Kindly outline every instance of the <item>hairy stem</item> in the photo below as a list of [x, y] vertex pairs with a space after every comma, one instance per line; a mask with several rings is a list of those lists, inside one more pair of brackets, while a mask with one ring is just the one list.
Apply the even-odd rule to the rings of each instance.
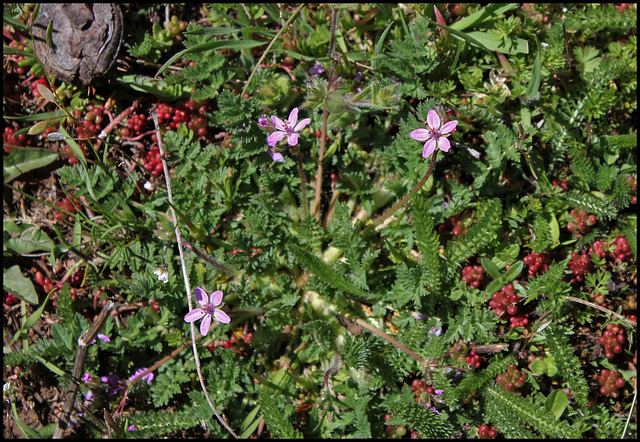
[[324, 155], [325, 148], [326, 128], [327, 127], [328, 111], [325, 103], [323, 115], [322, 131], [320, 145], [320, 149], [318, 161], [318, 167], [316, 177], [316, 186], [314, 200], [312, 208], [312, 213], [316, 219], [320, 220], [320, 201], [322, 185], [322, 174], [323, 170], [322, 163]]
[[306, 191], [306, 177], [304, 173], [302, 161], [302, 155], [299, 149], [297, 149], [297, 154], [296, 154], [298, 169], [300, 177], [301, 185], [301, 189], [303, 212], [303, 220], [308, 214], [308, 205]]

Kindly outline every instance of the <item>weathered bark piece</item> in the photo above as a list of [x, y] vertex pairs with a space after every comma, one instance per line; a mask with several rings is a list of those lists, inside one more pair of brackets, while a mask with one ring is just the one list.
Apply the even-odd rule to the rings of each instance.
[[[78, 78], [85, 84], [89, 84], [96, 78], [106, 73], [114, 62], [121, 44], [123, 32], [123, 17], [119, 4], [61, 3], [59, 4], [41, 4], [32, 28], [36, 53], [43, 62], [48, 73], [68, 83]], [[49, 23], [53, 23], [50, 42], [51, 46], [47, 44], [47, 31]]]

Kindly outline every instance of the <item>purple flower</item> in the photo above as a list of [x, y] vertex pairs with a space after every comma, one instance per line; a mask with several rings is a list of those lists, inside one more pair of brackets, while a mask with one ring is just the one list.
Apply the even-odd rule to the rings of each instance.
[[[142, 377], [143, 381], [144, 380], [150, 385], [154, 377], [153, 373], [151, 372]], [[133, 375], [129, 377], [129, 381], [131, 381], [142, 372], [146, 371], [146, 368], [141, 368], [137, 370], [136, 371]]]
[[106, 384], [107, 396], [111, 397], [117, 394], [121, 390], [125, 388], [120, 378], [117, 375], [111, 374], [109, 376], [105, 376], [101, 377], [102, 382]]
[[274, 147], [277, 143], [279, 141], [286, 137], [287, 137], [287, 141], [290, 146], [296, 146], [298, 142], [298, 132], [308, 125], [312, 120], [308, 118], [302, 120], [296, 124], [298, 117], [298, 108], [296, 107], [291, 112], [288, 119], [284, 121], [273, 115], [271, 119], [276, 130], [267, 137], [267, 143], [270, 147]]
[[212, 313], [217, 321], [227, 324], [230, 322], [230, 317], [220, 309], [214, 308], [222, 305], [223, 292], [218, 290], [211, 293], [211, 299], [204, 289], [198, 287], [193, 291], [197, 302], [201, 307], [192, 310], [185, 316], [184, 321], [190, 323], [203, 318], [200, 327], [200, 332], [203, 337], [207, 335], [211, 325]]
[[271, 149], [271, 147], [270, 146], [267, 150], [267, 153], [271, 156], [272, 160], [278, 162], [283, 163], [287, 162], [286, 161], [283, 156], [283, 155]]
[[434, 110], [430, 110], [425, 123], [426, 129], [416, 129], [409, 134], [410, 137], [421, 142], [425, 142], [422, 156], [427, 159], [437, 148], [447, 153], [452, 145], [447, 138], [456, 127], [458, 123], [456, 119], [443, 124], [439, 114]]
[[133, 432], [135, 431], [135, 427], [132, 423], [132, 425], [130, 425], [127, 429], [128, 432]]

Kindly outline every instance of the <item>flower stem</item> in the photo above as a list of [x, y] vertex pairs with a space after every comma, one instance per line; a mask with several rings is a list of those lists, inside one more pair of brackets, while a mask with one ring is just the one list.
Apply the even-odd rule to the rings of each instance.
[[364, 234], [377, 227], [381, 223], [388, 218], [400, 208], [407, 203], [411, 197], [417, 193], [431, 175], [435, 167], [435, 164], [438, 151], [436, 150], [433, 154], [428, 170], [422, 178], [413, 189], [392, 207], [376, 220], [364, 229], [360, 234]]
[[297, 149], [297, 155], [296, 155], [299, 174], [300, 175], [301, 187], [302, 202], [303, 210], [303, 220], [307, 216], [309, 211], [308, 206], [306, 191], [306, 179], [303, 168], [302, 159], [302, 155], [299, 149]]
[[320, 144], [320, 148], [318, 162], [318, 167], [316, 177], [316, 186], [314, 200], [312, 207], [312, 212], [316, 219], [320, 220], [320, 201], [322, 185], [322, 173], [323, 169], [322, 164], [325, 148], [325, 144], [326, 132], [328, 116], [328, 111], [325, 103], [323, 115], [323, 119]]

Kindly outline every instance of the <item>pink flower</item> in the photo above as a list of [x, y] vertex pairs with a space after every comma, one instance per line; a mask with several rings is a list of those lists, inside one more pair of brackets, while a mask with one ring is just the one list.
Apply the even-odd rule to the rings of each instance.
[[455, 120], [451, 120], [443, 125], [439, 114], [434, 110], [430, 110], [425, 123], [426, 129], [416, 129], [409, 134], [410, 137], [421, 142], [425, 142], [422, 156], [427, 159], [437, 148], [447, 153], [452, 145], [447, 138], [456, 127], [459, 121]]
[[203, 337], [207, 335], [211, 325], [212, 313], [217, 321], [227, 324], [230, 322], [230, 317], [220, 309], [214, 308], [222, 305], [223, 292], [218, 290], [211, 293], [210, 297], [204, 289], [198, 287], [193, 291], [197, 302], [201, 307], [192, 310], [185, 316], [184, 321], [190, 323], [203, 318], [200, 327], [200, 332]]
[[279, 141], [286, 137], [287, 137], [287, 141], [290, 146], [296, 146], [298, 142], [298, 132], [303, 129], [312, 121], [308, 118], [302, 120], [296, 124], [298, 117], [298, 108], [296, 107], [291, 112], [288, 119], [284, 121], [273, 115], [271, 119], [276, 130], [267, 137], [267, 143], [270, 147], [274, 147], [277, 143]]

